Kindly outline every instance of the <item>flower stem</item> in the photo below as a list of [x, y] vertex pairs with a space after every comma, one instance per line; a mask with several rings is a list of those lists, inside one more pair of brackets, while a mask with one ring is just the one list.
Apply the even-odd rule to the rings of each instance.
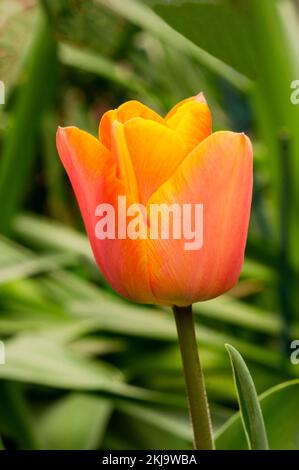
[[177, 329], [180, 348], [184, 372], [190, 415], [192, 423], [194, 438], [194, 448], [197, 450], [213, 450], [214, 446], [211, 422], [206, 392], [203, 373], [199, 359], [193, 317], [191, 305], [187, 307], [180, 307], [174, 306], [173, 308]]

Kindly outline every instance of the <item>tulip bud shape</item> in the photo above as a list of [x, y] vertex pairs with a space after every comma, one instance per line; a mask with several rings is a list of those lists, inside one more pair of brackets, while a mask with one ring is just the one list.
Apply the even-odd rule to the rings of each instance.
[[[177, 104], [164, 118], [137, 101], [130, 101], [104, 114], [100, 121], [98, 138], [74, 127], [59, 128], [57, 134], [57, 146], [60, 157], [74, 189], [96, 261], [102, 273], [116, 292], [135, 302], [183, 306], [219, 296], [233, 287], [241, 272], [248, 229], [252, 196], [253, 164], [252, 146], [247, 135], [226, 131], [212, 132], [211, 113], [202, 93]], [[153, 208], [159, 208], [159, 217], [151, 226]], [[165, 236], [166, 222], [170, 224], [170, 237]], [[165, 226], [159, 237], [158, 224]]]

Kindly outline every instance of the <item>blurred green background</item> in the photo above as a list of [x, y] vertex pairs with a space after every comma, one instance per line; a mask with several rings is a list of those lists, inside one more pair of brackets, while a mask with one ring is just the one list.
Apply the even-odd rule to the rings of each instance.
[[[0, 366], [0, 434], [5, 448], [13, 449], [187, 449], [192, 447], [192, 433], [189, 427], [183, 377], [174, 321], [168, 309], [131, 305], [112, 292], [95, 265], [72, 190], [58, 157], [55, 144], [55, 133], [58, 125], [75, 125], [96, 135], [99, 119], [104, 112], [130, 99], [138, 99], [163, 114], [178, 101], [203, 90], [213, 112], [214, 130], [228, 129], [248, 132], [254, 144], [255, 183], [251, 222], [245, 262], [239, 283], [230, 293], [220, 298], [194, 306], [199, 346], [205, 373], [214, 429], [219, 434], [218, 447], [239, 448], [244, 445], [226, 439], [227, 421], [237, 409], [231, 368], [224, 343], [231, 343], [241, 352], [251, 372], [259, 393], [287, 380], [299, 378], [299, 367], [290, 363], [291, 341], [299, 337], [298, 295], [299, 261], [299, 106], [291, 103], [291, 83], [299, 77], [299, 4], [294, 0], [153, 1], [121, 0], [0, 0], [0, 79], [5, 83], [5, 104], [0, 106], [0, 337], [5, 346], [6, 364]], [[265, 419], [272, 448], [299, 448], [299, 415], [298, 382], [276, 395], [266, 410]]]

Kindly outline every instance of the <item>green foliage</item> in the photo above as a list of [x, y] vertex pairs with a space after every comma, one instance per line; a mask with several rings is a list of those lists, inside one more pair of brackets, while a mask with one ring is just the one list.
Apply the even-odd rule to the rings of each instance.
[[16, 100], [13, 123], [7, 132], [3, 145], [0, 169], [0, 199], [7, 202], [2, 205], [0, 227], [2, 232], [8, 232], [13, 213], [17, 210], [27, 188], [27, 179], [30, 175], [30, 170], [36, 150], [36, 144], [37, 134], [42, 114], [53, 92], [56, 64], [55, 44], [47, 21], [43, 17], [37, 27], [36, 36], [29, 55], [27, 67], [24, 72], [25, 78]]
[[200, 47], [240, 72], [251, 78], [256, 77], [256, 67], [252, 50], [251, 31], [248, 24], [239, 10], [233, 2], [220, 0], [215, 2], [211, 2], [207, 0], [194, 3], [183, 1], [175, 2], [171, 5], [167, 4], [158, 4], [154, 8], [157, 13], [175, 29]]
[[226, 345], [230, 358], [234, 375], [235, 386], [237, 391], [241, 417], [249, 448], [252, 450], [268, 450], [268, 442], [263, 417], [253, 381], [249, 371], [241, 355], [235, 348], [230, 345]]
[[[270, 449], [275, 450], [293, 450], [298, 449], [298, 401], [297, 397], [298, 389], [298, 381], [296, 380], [281, 384], [269, 390], [260, 396], [260, 402], [262, 411], [265, 421], [269, 442]], [[238, 413], [230, 419], [217, 434], [216, 445], [218, 449], [246, 449], [246, 439], [244, 433], [242, 433], [242, 422]]]
[[290, 82], [298, 76], [298, 10], [292, 2], [229, 0], [174, 2], [123, 0], [57, 0], [29, 1], [3, 0], [1, 4], [0, 45], [1, 53], [0, 76], [6, 87], [6, 104], [0, 107], [0, 338], [5, 344], [6, 364], [0, 366], [0, 448], [17, 449], [190, 449], [192, 445], [181, 364], [174, 321], [169, 309], [131, 304], [113, 293], [95, 264], [70, 185], [60, 165], [55, 146], [56, 125], [76, 125], [96, 135], [100, 115], [129, 99], [139, 99], [163, 114], [179, 100], [203, 91], [212, 109], [215, 130], [227, 128], [249, 133], [254, 143], [255, 159], [255, 187], [248, 247], [240, 283], [224, 297], [194, 305], [197, 337], [202, 358], [218, 449], [245, 449], [247, 444], [240, 417], [229, 358], [225, 350], [225, 343], [233, 344], [242, 354], [254, 379], [254, 388], [242, 359], [234, 350], [230, 350], [245, 426], [252, 446], [257, 446], [254, 419], [261, 421], [255, 389], [260, 396], [260, 404], [271, 449], [298, 449], [298, 367], [289, 364], [289, 341], [298, 337], [299, 327], [297, 312], [299, 267], [298, 170], [298, 107], [290, 103]]
[[43, 446], [50, 450], [74, 450], [78, 449], [85, 450], [93, 450], [98, 448], [104, 436], [111, 414], [112, 408], [111, 404], [108, 400], [86, 394], [71, 393], [47, 409], [40, 419], [38, 426], [44, 439]]

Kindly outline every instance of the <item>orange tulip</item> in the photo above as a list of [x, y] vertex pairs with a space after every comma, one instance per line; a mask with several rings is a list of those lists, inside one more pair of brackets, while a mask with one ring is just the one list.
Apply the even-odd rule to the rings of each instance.
[[[249, 220], [252, 192], [252, 148], [249, 138], [242, 134], [225, 131], [211, 133], [211, 114], [203, 94], [179, 102], [164, 118], [137, 101], [128, 102], [116, 109], [108, 112], [102, 117], [99, 128], [99, 139], [75, 127], [59, 128], [57, 135], [57, 144], [59, 155], [72, 183], [96, 260], [103, 274], [114, 289], [126, 298], [139, 302], [183, 306], [215, 297], [231, 289], [239, 277], [243, 261]], [[97, 219], [95, 209], [101, 203], [110, 204], [118, 211], [118, 196], [125, 196], [129, 204], [140, 203], [145, 206], [147, 212], [152, 204], [203, 204], [203, 246], [197, 250], [185, 250], [184, 239], [151, 239], [132, 239], [128, 237], [99, 239], [95, 230]]]

